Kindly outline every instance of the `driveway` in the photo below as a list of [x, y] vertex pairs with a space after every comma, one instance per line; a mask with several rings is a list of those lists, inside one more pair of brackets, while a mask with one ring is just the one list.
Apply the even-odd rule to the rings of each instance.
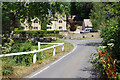
[[65, 40], [67, 41], [73, 44], [74, 44], [74, 49], [69, 53], [68, 53], [57, 60], [56, 61], [46, 65], [46, 66], [43, 67], [39, 69], [31, 74], [25, 77], [28, 78], [97, 78], [98, 76], [96, 71], [92, 70], [93, 69], [91, 61], [90, 56], [91, 53], [95, 53], [96, 52], [95, 48], [91, 43], [99, 44], [102, 40], [103, 39], [91, 39], [89, 40]]

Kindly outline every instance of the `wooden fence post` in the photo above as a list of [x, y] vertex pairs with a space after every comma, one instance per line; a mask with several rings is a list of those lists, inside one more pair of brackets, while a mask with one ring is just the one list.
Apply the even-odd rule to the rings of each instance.
[[55, 46], [54, 44], [53, 51], [53, 56], [55, 56]]
[[62, 51], [64, 51], [64, 43], [62, 46]]
[[38, 50], [40, 50], [40, 42], [38, 42]]
[[[36, 53], [34, 53], [33, 56], [33, 63], [36, 63]], [[36, 50], [37, 49], [33, 50], [36, 51]]]

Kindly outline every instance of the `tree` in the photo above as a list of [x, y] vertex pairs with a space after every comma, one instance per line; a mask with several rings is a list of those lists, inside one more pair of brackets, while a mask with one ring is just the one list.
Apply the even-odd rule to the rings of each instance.
[[71, 4], [70, 9], [70, 14], [72, 15], [76, 15], [77, 13], [76, 6], [76, 2], [71, 2], [70, 6]]
[[65, 5], [61, 4], [63, 3], [54, 2], [48, 3], [50, 2], [7, 2], [3, 3], [2, 8], [2, 12], [3, 10], [2, 14], [3, 15], [2, 18], [3, 25], [2, 23], [3, 29], [4, 32], [14, 30], [14, 28], [18, 27], [19, 25], [20, 27], [20, 18], [22, 22], [24, 22], [26, 18], [30, 26], [32, 22], [31, 23], [31, 19], [36, 18], [34, 17], [39, 17], [37, 18], [41, 21], [39, 22], [44, 22], [46, 24], [48, 20], [48, 17], [46, 15], [50, 14], [48, 12], [49, 8], [50, 9], [52, 10], [52, 14], [54, 17], [55, 13], [56, 13], [64, 15], [65, 14], [61, 13], [65, 11]]
[[81, 18], [81, 20], [86, 19], [90, 18], [89, 17], [90, 11], [92, 8], [92, 3], [90, 2], [86, 2], [80, 3], [82, 2], [77, 2], [76, 5], [77, 14], [79, 14]]
[[103, 28], [100, 26], [103, 26], [106, 16], [104, 12], [105, 10], [104, 6], [106, 5], [103, 3], [93, 3], [93, 9], [91, 11], [90, 15], [90, 19], [92, 23], [93, 27], [93, 29], [98, 30]]
[[[116, 2], [112, 3], [93, 3], [93, 10], [91, 12], [91, 16], [90, 16], [92, 23], [94, 27], [94, 29], [100, 29], [101, 31], [101, 37], [102, 37], [104, 42], [103, 45], [107, 46], [108, 51], [109, 49], [109, 55], [110, 53], [112, 57], [118, 59], [119, 59], [120, 53], [120, 41], [119, 43], [120, 39], [120, 33], [119, 35], [120, 29], [120, 22], [119, 24], [120, 20], [120, 4]], [[107, 45], [110, 43], [112, 43], [115, 45], [111, 47]], [[110, 40], [113, 39], [112, 41]]]
[[3, 3], [2, 8], [2, 29], [4, 30], [1, 30], [5, 32], [6, 31], [12, 30], [10, 29], [14, 27], [12, 26], [17, 27], [19, 19], [20, 19], [20, 14], [24, 12], [20, 9], [23, 9], [24, 11], [24, 3], [23, 2], [21, 3], [16, 3], [10, 2], [12, 3], [5, 2], [7, 3]]
[[92, 10], [92, 3], [90, 2], [71, 2], [70, 9], [71, 10], [70, 13], [72, 15], [77, 15], [75, 20], [80, 21], [82, 21], [84, 19], [88, 19], [89, 18], [90, 10], [91, 8]]

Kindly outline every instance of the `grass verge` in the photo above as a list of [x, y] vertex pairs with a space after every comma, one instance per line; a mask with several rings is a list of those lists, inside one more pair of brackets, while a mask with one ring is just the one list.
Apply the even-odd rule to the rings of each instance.
[[[53, 43], [64, 43], [64, 51], [62, 51], [62, 47], [61, 46], [57, 47], [56, 48], [56, 55], [54, 56], [52, 56], [53, 50], [54, 49], [50, 49], [42, 52], [43, 56], [42, 55], [42, 59], [38, 60], [37, 61], [34, 65], [32, 62], [32, 64], [28, 66], [22, 65], [21, 66], [19, 65], [12, 66], [13, 68], [13, 73], [10, 75], [6, 75], [1, 77], [4, 78], [22, 78], [28, 75], [39, 68], [40, 68], [49, 63], [52, 62], [57, 59], [61, 56], [69, 52], [73, 49], [73, 45], [65, 41], [61, 40], [55, 40], [57, 41], [53, 41]], [[47, 47], [52, 45], [44, 45], [42, 46], [41, 44], [41, 48]], [[36, 46], [32, 46], [32, 48], [36, 49], [38, 47]]]

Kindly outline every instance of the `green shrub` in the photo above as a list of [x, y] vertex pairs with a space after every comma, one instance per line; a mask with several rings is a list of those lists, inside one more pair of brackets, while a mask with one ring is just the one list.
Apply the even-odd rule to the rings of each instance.
[[2, 64], [2, 75], [11, 75], [13, 73], [13, 69], [12, 65], [14, 65], [10, 62], [12, 61], [4, 61], [3, 59]]
[[57, 34], [48, 34], [43, 37], [54, 37], [55, 36], [59, 38], [63, 38], [63, 35]]
[[75, 31], [78, 25], [74, 25], [74, 26]]
[[5, 54], [9, 52], [10, 51], [11, 51], [12, 46], [14, 43], [14, 41], [13, 40], [9, 38], [3, 37], [2, 40], [2, 46], [3, 44], [2, 49], [2, 53]]
[[15, 28], [14, 31], [18, 30], [18, 28]]
[[[49, 31], [43, 30], [31, 31], [18, 30], [15, 30], [14, 33], [17, 34], [54, 34], [54, 31], [55, 30], [51, 30]], [[57, 34], [59, 34], [59, 31], [57, 29], [55, 32]]]
[[[26, 41], [25, 43], [21, 43], [17, 44], [17, 43], [13, 45], [13, 46], [10, 53], [23, 52], [31, 51], [34, 49], [31, 48], [32, 44], [31, 42]], [[12, 57], [17, 65], [30, 65], [32, 62], [33, 54], [26, 54], [28, 55], [24, 55], [12, 56]]]
[[57, 34], [56, 37], [61, 38], [63, 38], [63, 35]]
[[[31, 31], [25, 31], [21, 30], [18, 30], [14, 31], [14, 34], [22, 34], [20, 35], [26, 37], [26, 35], [30, 36], [31, 37], [33, 36], [36, 37], [34, 36], [39, 37], [43, 37], [47, 35], [48, 34], [54, 34], [54, 30], [49, 31], [43, 30]], [[57, 30], [56, 29], [55, 34], [59, 34], [59, 31]]]

